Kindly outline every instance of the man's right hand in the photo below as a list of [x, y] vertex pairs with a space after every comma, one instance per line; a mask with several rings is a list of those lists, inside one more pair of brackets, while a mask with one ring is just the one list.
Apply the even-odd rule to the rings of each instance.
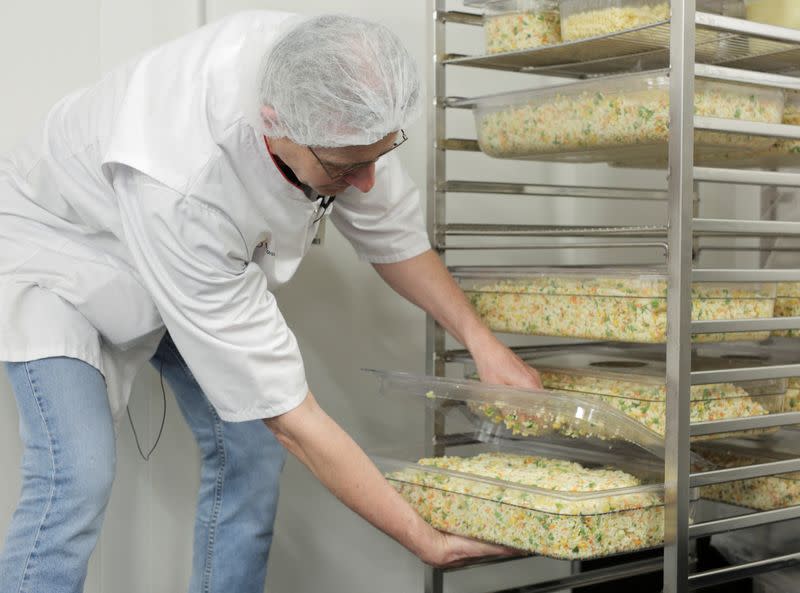
[[465, 564], [470, 560], [485, 558], [495, 558], [524, 556], [525, 552], [456, 535], [436, 531], [436, 535], [433, 539], [431, 550], [419, 555], [420, 559], [428, 564], [437, 568], [451, 568]]

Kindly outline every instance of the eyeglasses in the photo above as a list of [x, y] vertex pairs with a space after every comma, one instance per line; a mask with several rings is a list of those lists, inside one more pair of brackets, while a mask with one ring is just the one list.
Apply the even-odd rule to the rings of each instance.
[[406, 134], [403, 129], [399, 130], [401, 135], [401, 139], [393, 144], [389, 149], [379, 154], [375, 159], [368, 161], [347, 165], [337, 165], [330, 162], [326, 164], [309, 145], [307, 148], [316, 159], [331, 181], [335, 181], [341, 179], [351, 173], [374, 164], [378, 159], [402, 145], [408, 139]]

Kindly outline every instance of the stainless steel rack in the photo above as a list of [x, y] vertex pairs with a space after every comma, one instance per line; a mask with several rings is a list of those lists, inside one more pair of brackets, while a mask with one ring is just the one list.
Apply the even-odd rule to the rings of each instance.
[[[689, 524], [690, 489], [700, 485], [800, 470], [800, 459], [706, 472], [693, 472], [690, 466], [690, 436], [800, 424], [800, 412], [690, 424], [690, 386], [717, 382], [800, 376], [800, 363], [727, 370], [691, 371], [691, 334], [800, 328], [800, 318], [699, 322], [691, 320], [691, 281], [799, 281], [800, 270], [728, 269], [695, 269], [693, 259], [699, 237], [761, 237], [761, 250], [774, 248], [771, 238], [800, 236], [800, 224], [770, 220], [727, 220], [699, 218], [694, 201], [699, 183], [800, 188], [800, 173], [770, 170], [785, 163], [754, 160], [697, 167], [694, 150], [695, 129], [800, 139], [800, 127], [694, 117], [694, 75], [800, 90], [800, 79], [786, 74], [800, 71], [800, 31], [696, 12], [696, 0], [672, 0], [671, 20], [612, 35], [535, 49], [483, 56], [467, 56], [447, 52], [446, 27], [481, 25], [480, 15], [446, 9], [446, 0], [429, 0], [431, 52], [429, 82], [434, 96], [429, 110], [428, 227], [433, 244], [445, 261], [450, 251], [521, 249], [601, 249], [623, 246], [663, 247], [668, 271], [667, 401], [665, 477], [666, 497], [666, 535], [662, 559], [620, 563], [609, 570], [575, 571], [568, 577], [544, 580], [513, 591], [531, 593], [560, 590], [664, 569], [664, 593], [681, 593], [800, 563], [800, 552], [718, 570], [692, 573], [689, 560], [692, 539], [800, 517], [800, 506]], [[668, 190], [558, 185], [448, 179], [446, 152], [479, 150], [476, 140], [447, 137], [445, 111], [469, 107], [469, 100], [447, 96], [447, 70], [457, 67], [477, 68], [581, 78], [638, 70], [670, 68], [670, 135], [667, 149], [658, 149], [668, 174]], [[629, 200], [667, 204], [668, 225], [625, 226], [561, 226], [448, 223], [447, 201], [464, 198], [463, 194], [485, 194]], [[444, 377], [446, 364], [463, 357], [463, 351], [448, 350], [443, 328], [427, 317], [427, 372]], [[463, 435], [448, 434], [443, 417], [431, 411], [426, 418], [429, 455], [442, 455], [449, 446], [463, 442]], [[625, 162], [631, 155], [595, 154], [592, 160], [561, 155], [537, 159], [567, 162]], [[426, 569], [425, 593], [442, 593], [447, 570]], [[754, 249], [740, 246], [711, 246], [707, 249]], [[553, 243], [560, 238], [573, 239], [571, 243]], [[500, 237], [506, 244], [491, 243]], [[459, 238], [471, 241], [460, 245]]]

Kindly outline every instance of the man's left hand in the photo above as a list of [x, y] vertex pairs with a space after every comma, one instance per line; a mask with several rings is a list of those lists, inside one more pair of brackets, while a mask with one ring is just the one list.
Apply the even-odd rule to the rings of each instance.
[[473, 346], [470, 350], [480, 378], [485, 383], [497, 384], [530, 389], [542, 389], [541, 379], [538, 372], [527, 364], [494, 336], [490, 334], [479, 345]]

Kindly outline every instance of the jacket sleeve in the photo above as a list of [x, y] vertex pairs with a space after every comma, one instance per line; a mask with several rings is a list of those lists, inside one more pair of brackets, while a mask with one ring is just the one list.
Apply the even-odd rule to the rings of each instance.
[[376, 166], [376, 183], [371, 191], [364, 195], [352, 187], [338, 196], [330, 215], [332, 222], [349, 241], [361, 258], [372, 263], [393, 263], [411, 258], [432, 248], [427, 236], [421, 209], [419, 192], [395, 155], [391, 154], [382, 158]]
[[308, 394], [303, 362], [296, 339], [284, 320], [262, 270], [252, 262], [242, 235], [229, 217], [222, 211], [188, 194], [184, 195], [130, 168], [120, 167], [114, 173], [114, 188], [118, 197], [123, 237], [143, 283], [151, 295], [169, 332], [193, 375], [223, 420], [242, 421], [278, 416], [298, 406]]

